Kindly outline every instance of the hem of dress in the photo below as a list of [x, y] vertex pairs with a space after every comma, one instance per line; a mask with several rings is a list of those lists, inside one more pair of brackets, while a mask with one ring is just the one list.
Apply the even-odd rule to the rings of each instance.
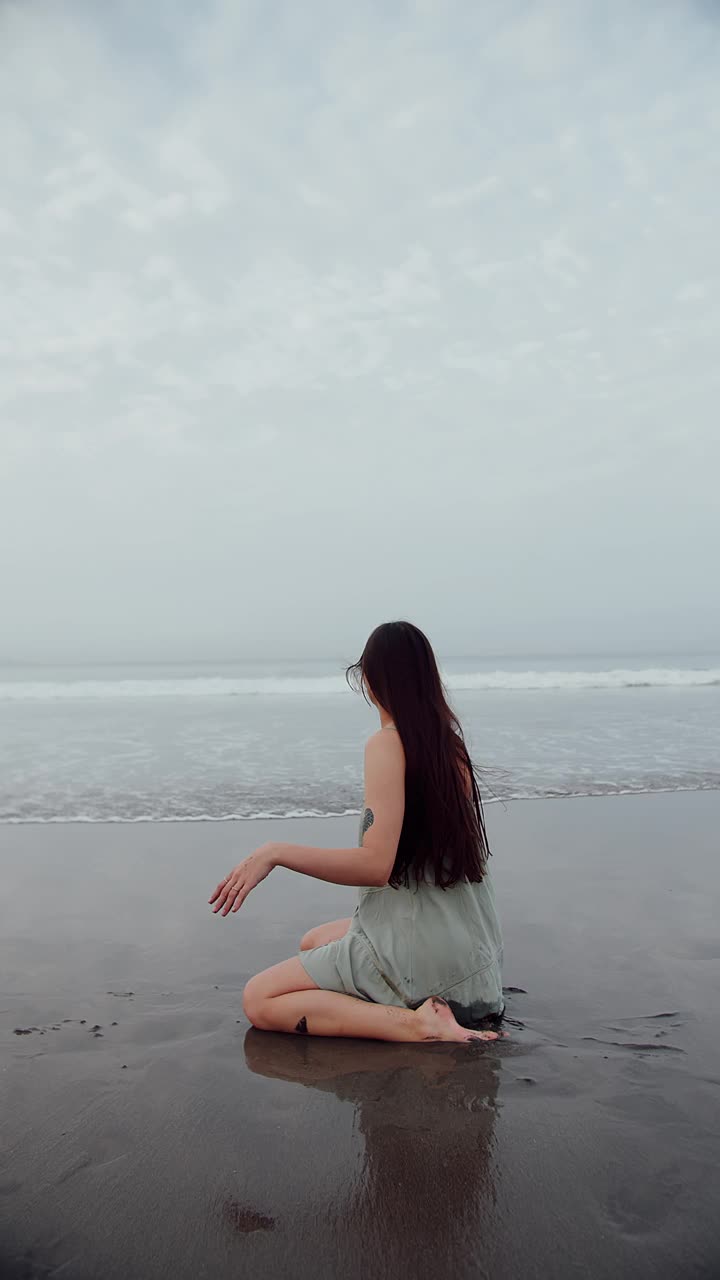
[[500, 951], [487, 963], [475, 970], [469, 973], [449, 986], [443, 988], [441, 992], [433, 993], [445, 996], [447, 992], [451, 992], [457, 987], [467, 982], [497, 965], [498, 965], [501, 955]]

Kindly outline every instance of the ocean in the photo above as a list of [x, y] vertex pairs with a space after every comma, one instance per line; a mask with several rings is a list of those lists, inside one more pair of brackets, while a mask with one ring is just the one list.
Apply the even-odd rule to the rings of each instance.
[[[378, 714], [344, 684], [344, 662], [206, 663], [86, 667], [0, 667], [0, 822], [114, 822], [237, 819], [354, 814], [361, 808], [363, 747], [366, 737], [378, 727]], [[481, 776], [484, 800], [720, 788], [720, 655], [594, 656], [583, 657], [459, 658], [441, 660], [443, 679]]]

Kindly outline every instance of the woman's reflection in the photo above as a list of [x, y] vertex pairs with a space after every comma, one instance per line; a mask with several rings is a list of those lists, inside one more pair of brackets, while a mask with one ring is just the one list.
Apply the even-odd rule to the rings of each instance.
[[327, 1208], [327, 1222], [342, 1250], [344, 1275], [355, 1273], [352, 1257], [357, 1259], [357, 1274], [378, 1275], [401, 1268], [415, 1276], [426, 1273], [449, 1274], [462, 1262], [477, 1261], [484, 1221], [493, 1203], [493, 1136], [500, 1065], [498, 1051], [481, 1046], [439, 1044], [428, 1046], [279, 1035], [249, 1029], [244, 1042], [247, 1065], [253, 1073], [332, 1093], [355, 1106], [357, 1131], [363, 1135], [365, 1154], [361, 1178], [354, 1165], [343, 1194]]

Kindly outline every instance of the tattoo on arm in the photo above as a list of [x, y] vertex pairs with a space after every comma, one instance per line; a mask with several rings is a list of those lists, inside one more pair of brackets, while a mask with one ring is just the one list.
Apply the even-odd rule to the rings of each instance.
[[295, 1031], [302, 1034], [307, 1034], [308, 1032], [306, 1017], [304, 1015], [295, 1027]]
[[362, 839], [369, 828], [373, 825], [374, 819], [373, 811], [367, 806], [364, 811], [361, 824], [360, 842], [362, 845]]

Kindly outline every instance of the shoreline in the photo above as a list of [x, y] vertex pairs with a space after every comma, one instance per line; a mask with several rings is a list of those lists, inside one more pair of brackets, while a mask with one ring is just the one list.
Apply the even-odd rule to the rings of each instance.
[[[120, 826], [242, 823], [243, 822], [309, 821], [346, 818], [360, 816], [360, 808], [331, 813], [309, 812], [282, 814], [261, 813], [249, 815], [231, 814], [214, 817], [206, 814], [163, 817], [157, 816], [150, 817], [144, 816], [127, 818], [113, 817], [96, 818], [76, 816], [71, 817], [29, 818], [0, 818], [0, 827], [91, 826]], [[636, 796], [701, 794], [720, 792], [720, 784], [706, 786], [637, 788], [607, 791], [597, 791], [562, 793], [550, 793], [539, 795], [483, 798], [483, 808], [498, 804], [507, 806], [527, 803], [610, 799]]]

